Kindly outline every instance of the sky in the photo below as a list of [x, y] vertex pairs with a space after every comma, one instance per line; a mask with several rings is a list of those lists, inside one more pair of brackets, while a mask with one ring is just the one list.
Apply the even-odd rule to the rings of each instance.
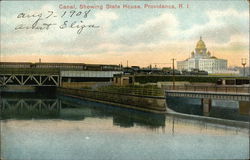
[[[216, 57], [228, 60], [228, 66], [241, 66], [241, 58], [249, 59], [249, 3], [245, 0], [214, 0], [210, 1], [202, 0], [181, 1], [177, 0], [163, 1], [116, 1], [110, 0], [108, 1], [1, 1], [1, 61], [13, 61], [38, 62], [40, 57], [43, 62], [72, 62], [100, 64], [121, 64], [126, 65], [128, 60], [129, 65], [147, 66], [154, 63], [159, 63], [157, 67], [171, 66], [171, 58], [181, 61], [189, 58], [197, 43], [201, 36], [211, 54]], [[155, 5], [162, 5], [175, 6], [175, 8], [144, 8], [144, 4]], [[103, 6], [103, 9], [88, 9], [80, 8], [80, 5]], [[53, 24], [47, 29], [36, 29], [31, 27], [38, 20], [35, 27]], [[141, 6], [141, 8], [123, 8], [123, 5], [134, 5]], [[76, 6], [72, 9], [63, 9], [62, 6]], [[107, 5], [120, 6], [120, 8], [106, 8]], [[82, 29], [79, 34], [79, 28], [81, 25], [90, 26]], [[25, 26], [30, 28], [26, 29], [21, 28]], [[183, 7], [179, 8], [180, 3]]]

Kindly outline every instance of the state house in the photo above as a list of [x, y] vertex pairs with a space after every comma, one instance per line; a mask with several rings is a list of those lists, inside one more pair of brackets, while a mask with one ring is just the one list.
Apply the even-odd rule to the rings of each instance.
[[189, 58], [183, 61], [177, 61], [177, 69], [182, 71], [185, 70], [190, 71], [196, 69], [206, 71], [209, 73], [227, 73], [230, 71], [228, 70], [227, 69], [227, 60], [223, 59], [220, 59], [214, 56], [212, 56], [210, 51], [208, 51], [204, 42], [202, 39], [202, 37], [199, 38], [201, 39], [197, 42], [195, 50], [191, 53], [191, 58]]

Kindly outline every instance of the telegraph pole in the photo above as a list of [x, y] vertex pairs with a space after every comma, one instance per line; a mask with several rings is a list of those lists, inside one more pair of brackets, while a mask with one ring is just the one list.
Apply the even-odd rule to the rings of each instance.
[[172, 62], [173, 74], [172, 79], [173, 77], [173, 90], [175, 90], [175, 68], [174, 63], [175, 59], [173, 57]]

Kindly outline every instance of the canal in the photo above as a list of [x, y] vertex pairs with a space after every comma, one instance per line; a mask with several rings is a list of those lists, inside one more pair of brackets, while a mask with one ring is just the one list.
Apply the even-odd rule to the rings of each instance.
[[249, 159], [249, 132], [248, 128], [235, 127], [171, 115], [170, 114], [162, 115], [124, 109], [118, 107], [51, 94], [49, 95], [28, 93], [24, 94], [2, 93], [1, 98], [1, 157], [5, 160], [65, 160], [71, 159], [76, 160], [136, 160], [151, 160], [180, 159]]

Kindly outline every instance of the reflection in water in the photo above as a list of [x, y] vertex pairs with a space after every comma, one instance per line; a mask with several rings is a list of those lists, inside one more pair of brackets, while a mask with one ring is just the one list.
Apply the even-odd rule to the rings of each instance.
[[[165, 126], [165, 115], [154, 114], [145, 112], [141, 112], [117, 107], [113, 107], [109, 105], [92, 102], [86, 101], [79, 101], [79, 100], [67, 97], [60, 97], [60, 99], [64, 99], [62, 101], [61, 115], [60, 118], [70, 117], [75, 118], [75, 115], [80, 113], [86, 117], [108, 118], [111, 117], [113, 118], [113, 124], [116, 125], [123, 127], [133, 127], [135, 124], [152, 128], [162, 127]], [[71, 116], [72, 112], [68, 112], [69, 108], [73, 111], [73, 110], [78, 109], [77, 113], [74, 114], [74, 116]], [[81, 110], [82, 112], [79, 111]]]
[[1, 119], [8, 119], [12, 118], [21, 119], [42, 118], [51, 118], [56, 117], [59, 115], [60, 111], [60, 101], [57, 99], [14, 99], [2, 98], [1, 102]]
[[33, 118], [40, 119], [48, 119], [46, 118], [55, 119], [80, 120], [82, 120], [88, 117], [106, 118], [113, 117], [113, 124], [124, 127], [133, 127], [135, 124], [151, 128], [161, 127], [165, 126], [165, 115], [156, 114], [140, 112], [132, 110], [115, 107], [108, 105], [98, 103], [86, 101], [80, 101], [80, 100], [67, 97], [61, 97], [52, 99], [44, 98], [27, 98], [27, 96], [23, 96], [26, 98], [16, 98], [7, 96], [3, 96], [1, 102], [1, 119], [29, 119]]
[[115, 107], [108, 105], [80, 100], [67, 97], [45, 97], [41, 96], [37, 97], [31, 96], [10, 96], [4, 95], [1, 100], [1, 145], [1, 155], [3, 159], [14, 160], [23, 160], [27, 159], [38, 160], [64, 160], [73, 159], [78, 160], [82, 159], [93, 160], [146, 160], [185, 159], [249, 159], [249, 136], [248, 129], [215, 124], [202, 121], [175, 116], [153, 114]]
[[249, 121], [249, 117], [247, 114], [243, 114], [241, 113], [237, 103], [230, 103], [223, 101], [215, 101], [212, 105], [210, 113], [204, 113], [202, 108], [201, 101], [200, 99], [187, 98], [179, 97], [168, 97], [167, 100], [167, 104], [169, 108], [177, 112], [188, 114], [199, 115], [212, 117], [226, 119], [233, 120], [246, 121], [248, 122]]

